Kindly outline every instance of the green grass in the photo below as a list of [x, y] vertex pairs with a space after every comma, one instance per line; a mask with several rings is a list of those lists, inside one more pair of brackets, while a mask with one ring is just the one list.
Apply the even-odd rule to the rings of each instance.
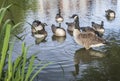
[[11, 5], [8, 6], [0, 9], [0, 28], [1, 26], [0, 35], [0, 81], [33, 81], [36, 75], [41, 72], [41, 70], [48, 66], [48, 65], [52, 63], [49, 62], [40, 67], [38, 71], [35, 71], [41, 65], [42, 61], [37, 61], [40, 62], [36, 65], [35, 66], [36, 56], [35, 54], [30, 55], [32, 56], [27, 57], [27, 51], [30, 49], [24, 45], [26, 44], [24, 43], [23, 42], [21, 49], [22, 49], [21, 54], [22, 55], [18, 56], [13, 62], [12, 57], [15, 39], [13, 43], [9, 43], [11, 32], [22, 23], [19, 23], [13, 26], [10, 24], [9, 24], [11, 20], [9, 19], [7, 19], [4, 23], [3, 25], [2, 22], [4, 18], [5, 14], [7, 10]]

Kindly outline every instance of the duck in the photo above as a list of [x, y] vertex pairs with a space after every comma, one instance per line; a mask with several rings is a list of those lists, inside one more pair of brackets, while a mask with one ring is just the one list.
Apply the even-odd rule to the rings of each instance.
[[65, 29], [58, 26], [55, 26], [53, 23], [51, 27], [51, 28], [54, 35], [57, 36], [66, 36], [66, 32]]
[[78, 25], [79, 27], [78, 22], [78, 20], [76, 20], [75, 29], [74, 27], [73, 34], [73, 38], [78, 45], [81, 45], [87, 50], [91, 49], [90, 48], [102, 46], [107, 44], [106, 40], [102, 38], [95, 35], [95, 33], [91, 32], [82, 32], [78, 30]]
[[98, 36], [101, 37], [105, 31], [104, 27], [104, 23], [105, 22], [101, 21], [101, 24], [95, 23], [96, 22], [91, 22], [92, 24], [93, 29], [96, 31]]
[[106, 17], [111, 18], [115, 18], [116, 14], [113, 10], [109, 9], [105, 11], [106, 15]]
[[46, 23], [42, 23], [42, 22], [38, 20], [34, 20], [32, 24], [31, 30], [32, 28], [32, 33], [34, 33], [38, 31], [39, 30], [43, 30], [46, 25], [47, 27], [47, 24]]

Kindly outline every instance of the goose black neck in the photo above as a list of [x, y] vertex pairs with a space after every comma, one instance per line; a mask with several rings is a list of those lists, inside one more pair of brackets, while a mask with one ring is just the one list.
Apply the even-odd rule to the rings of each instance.
[[75, 22], [75, 29], [78, 29], [79, 27], [79, 18], [77, 17], [74, 22]]

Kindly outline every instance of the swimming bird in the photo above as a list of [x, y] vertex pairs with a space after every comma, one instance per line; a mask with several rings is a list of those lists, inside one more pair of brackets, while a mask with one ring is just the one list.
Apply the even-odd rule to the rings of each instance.
[[46, 33], [45, 29], [41, 29], [43, 30], [39, 30], [32, 35], [36, 38], [46, 38], [47, 36], [47, 31]]
[[64, 21], [63, 17], [59, 14], [56, 14], [56, 22], [58, 23], [62, 23]]
[[75, 23], [73, 22], [66, 22], [66, 25], [68, 25], [67, 30], [73, 32], [74, 26], [75, 28]]
[[93, 22], [92, 21], [92, 26], [95, 31], [96, 31], [98, 36], [101, 37], [105, 31], [104, 27], [104, 23], [105, 22], [101, 21], [101, 24], [100, 24]]
[[86, 51], [87, 50], [93, 47], [97, 47], [102, 46], [106, 44], [106, 41], [102, 38], [99, 37], [94, 34], [96, 33], [90, 32], [82, 32], [78, 30], [78, 20], [76, 20], [75, 29], [74, 27], [73, 33], [73, 37], [75, 41], [78, 45], [83, 45], [81, 46], [85, 47]]
[[[69, 32], [73, 32], [73, 31], [75, 27], [75, 24], [76, 18], [79, 22], [79, 18], [77, 14], [73, 14], [70, 18], [74, 18], [74, 21], [72, 22], [66, 22], [67, 27], [68, 25], [67, 29]], [[80, 29], [80, 27], [77, 28]]]
[[113, 10], [109, 9], [105, 11], [106, 15], [107, 18], [110, 19], [114, 19], [116, 15], [116, 14]]
[[51, 27], [51, 28], [54, 35], [57, 36], [66, 36], [66, 32], [65, 29], [54, 25], [53, 23]]
[[38, 20], [34, 20], [32, 24], [32, 28], [30, 29], [32, 29], [32, 33], [34, 33], [38, 31], [39, 30], [45, 29], [43, 28], [46, 26], [48, 25], [46, 23], [42, 23], [42, 22]]
[[91, 27], [90, 26], [82, 27], [79, 26], [79, 16], [77, 14], [73, 14], [71, 18], [74, 18], [74, 23], [72, 27], [72, 32], [75, 27], [75, 22], [77, 22], [78, 28], [77, 29], [82, 31], [83, 32], [92, 32], [96, 34], [96, 31]]
[[57, 23], [62, 23], [64, 20], [64, 18], [62, 17], [60, 9], [59, 10], [59, 11], [56, 15], [55, 19]]

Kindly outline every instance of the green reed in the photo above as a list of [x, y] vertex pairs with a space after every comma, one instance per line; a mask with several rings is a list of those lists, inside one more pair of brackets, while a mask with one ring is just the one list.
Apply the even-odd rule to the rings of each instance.
[[[13, 62], [12, 57], [14, 45], [15, 40], [13, 43], [9, 43], [11, 32], [22, 23], [19, 23], [13, 26], [10, 24], [9, 24], [11, 20], [9, 19], [7, 19], [3, 24], [2, 22], [4, 18], [5, 14], [7, 10], [11, 5], [8, 6], [0, 9], [0, 28], [1, 26], [0, 31], [0, 81], [33, 81], [36, 75], [41, 72], [41, 70], [48, 66], [50, 64], [52, 64], [50, 62], [45, 64], [42, 66], [40, 67], [40, 64], [42, 63], [42, 61], [38, 61], [40, 62], [36, 65], [35, 64], [36, 56], [35, 54], [31, 55], [28, 59], [27, 55], [28, 47], [25, 46], [25, 43], [23, 43], [21, 48], [22, 49], [21, 54], [21, 55], [17, 57]], [[37, 69], [39, 70], [37, 71], [35, 71]], [[40, 68], [39, 69], [38, 68], [39, 66]]]

